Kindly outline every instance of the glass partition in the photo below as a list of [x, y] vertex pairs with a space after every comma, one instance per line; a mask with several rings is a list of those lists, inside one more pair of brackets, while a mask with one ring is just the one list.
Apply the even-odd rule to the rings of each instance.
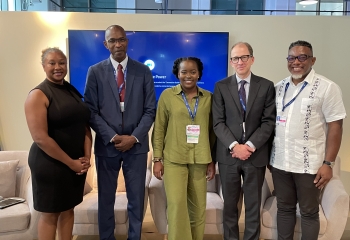
[[0, 0], [0, 11], [56, 11], [79, 12], [103, 12], [137, 14], [137, 13], [158, 14], [183, 14], [206, 15], [332, 15], [336, 16], [345, 15], [350, 15], [350, 0], [315, 0], [313, 4], [307, 5], [302, 5], [301, 2], [311, 2], [311, 0], [190, 0], [97, 0]]
[[305, 5], [301, 4], [301, 1], [297, 1], [296, 4], [296, 11], [295, 15], [318, 15], [316, 14], [317, 8], [317, 3], [312, 4], [308, 5]]
[[[339, 16], [343, 15], [344, 3], [342, 0], [328, 0], [326, 1], [321, 1], [320, 4], [320, 15], [330, 15]], [[323, 11], [327, 11], [328, 12], [323, 12]], [[332, 12], [332, 11], [336, 11], [337, 12]]]

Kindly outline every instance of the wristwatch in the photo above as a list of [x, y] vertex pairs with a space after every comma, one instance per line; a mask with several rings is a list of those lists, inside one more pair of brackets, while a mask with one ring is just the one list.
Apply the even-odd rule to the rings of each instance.
[[154, 163], [159, 162], [163, 163], [163, 159], [161, 158], [155, 158], [151, 161]]
[[324, 164], [328, 165], [330, 168], [333, 168], [335, 164], [335, 161], [328, 161], [324, 160], [323, 163]]

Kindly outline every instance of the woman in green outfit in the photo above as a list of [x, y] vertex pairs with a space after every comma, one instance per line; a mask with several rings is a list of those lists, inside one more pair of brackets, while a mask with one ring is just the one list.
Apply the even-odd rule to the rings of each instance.
[[197, 86], [197, 83], [201, 78], [203, 70], [203, 64], [200, 59], [193, 57], [188, 57], [175, 60], [173, 68], [173, 74], [179, 79], [180, 84], [163, 91], [159, 99], [154, 128], [153, 137], [153, 148], [154, 160], [153, 173], [160, 181], [164, 176], [164, 182], [167, 199], [168, 235], [168, 240], [202, 240], [204, 235], [206, 202], [206, 191], [207, 185], [206, 181], [212, 180], [215, 175], [215, 163], [212, 159], [212, 150], [216, 139], [212, 127], [212, 113], [211, 109], [212, 97], [211, 93]]

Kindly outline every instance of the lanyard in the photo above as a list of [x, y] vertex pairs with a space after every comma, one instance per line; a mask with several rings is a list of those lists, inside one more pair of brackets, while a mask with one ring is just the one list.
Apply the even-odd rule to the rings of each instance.
[[282, 112], [289, 106], [294, 102], [297, 97], [302, 91], [305, 88], [307, 84], [307, 82], [304, 82], [301, 88], [295, 97], [289, 101], [285, 106], [284, 102], [286, 93], [290, 83], [289, 82], [286, 84], [285, 91], [282, 101]]
[[193, 122], [196, 115], [198, 107], [199, 97], [197, 97], [194, 109], [194, 112], [191, 111], [189, 104], [184, 93], [182, 92], [181, 91], [182, 97], [188, 110], [190, 116]]
[[[127, 68], [128, 67], [126, 67], [123, 74], [124, 76], [124, 81], [120, 86], [118, 89], [118, 93], [120, 94], [122, 90], [124, 85], [126, 82]], [[116, 80], [117, 77], [116, 70], [114, 68], [114, 76]]]

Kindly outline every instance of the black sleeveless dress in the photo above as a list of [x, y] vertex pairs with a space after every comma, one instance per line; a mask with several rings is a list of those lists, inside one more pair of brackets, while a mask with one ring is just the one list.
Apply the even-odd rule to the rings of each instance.
[[[70, 209], [82, 202], [86, 174], [78, 175], [66, 165], [59, 161], [52, 158], [39, 148], [36, 143], [33, 143], [30, 150], [28, 162], [31, 170], [34, 205], [34, 209], [41, 212], [47, 212], [52, 213], [65, 211]], [[53, 83], [46, 79], [34, 89], [40, 89], [47, 97], [49, 101], [49, 105], [47, 111], [48, 133], [50, 137], [54, 139], [64, 152], [73, 159], [77, 159], [84, 156], [85, 127], [87, 126], [90, 116], [90, 111], [83, 101], [81, 100], [82, 96], [72, 85], [65, 81], [63, 85]]]

